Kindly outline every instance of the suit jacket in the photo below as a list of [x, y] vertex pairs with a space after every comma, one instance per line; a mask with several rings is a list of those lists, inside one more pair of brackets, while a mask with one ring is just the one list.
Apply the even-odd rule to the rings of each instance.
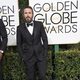
[[0, 18], [0, 50], [1, 50], [5, 51], [7, 44], [7, 32], [4, 24], [2, 20]]
[[[42, 22], [37, 21], [33, 21], [34, 25], [33, 31], [33, 35], [32, 36], [25, 25], [25, 23], [21, 24], [17, 27], [17, 42], [18, 50], [20, 54], [23, 59], [23, 60], [27, 60], [31, 59], [35, 54], [35, 56], [37, 59], [42, 60], [47, 56], [47, 52], [48, 46], [47, 36], [44, 29]], [[43, 42], [43, 43], [42, 45], [41, 38]]]

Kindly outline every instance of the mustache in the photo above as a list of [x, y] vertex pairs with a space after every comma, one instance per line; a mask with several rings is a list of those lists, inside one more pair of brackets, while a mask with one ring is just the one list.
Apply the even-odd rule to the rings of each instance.
[[26, 18], [30, 18], [28, 15]]

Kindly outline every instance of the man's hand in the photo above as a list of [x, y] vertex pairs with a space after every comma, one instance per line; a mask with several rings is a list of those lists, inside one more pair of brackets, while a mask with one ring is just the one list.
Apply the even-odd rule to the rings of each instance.
[[2, 60], [3, 54], [4, 53], [0, 53], [0, 62]]

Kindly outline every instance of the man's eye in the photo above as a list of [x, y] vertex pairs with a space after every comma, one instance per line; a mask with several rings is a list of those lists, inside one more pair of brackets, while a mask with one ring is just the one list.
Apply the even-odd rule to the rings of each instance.
[[24, 13], [27, 14], [27, 12]]

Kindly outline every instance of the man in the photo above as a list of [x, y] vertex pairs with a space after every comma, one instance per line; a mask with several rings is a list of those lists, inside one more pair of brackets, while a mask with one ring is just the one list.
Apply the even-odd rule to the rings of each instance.
[[17, 40], [18, 50], [27, 68], [26, 73], [27, 71], [28, 80], [36, 80], [34, 74], [35, 76], [35, 70], [36, 70], [35, 68], [37, 67], [39, 75], [39, 80], [45, 80], [46, 66], [46, 61], [47, 53], [48, 45], [47, 36], [44, 29], [42, 22], [36, 21], [33, 20], [33, 11], [31, 7], [29, 6], [28, 6], [24, 8], [22, 13], [24, 21], [24, 23], [20, 24], [17, 29]]
[[3, 80], [2, 71], [2, 60], [4, 53], [5, 50], [7, 45], [7, 34], [5, 26], [3, 23], [1, 19], [0, 20], [0, 80]]

